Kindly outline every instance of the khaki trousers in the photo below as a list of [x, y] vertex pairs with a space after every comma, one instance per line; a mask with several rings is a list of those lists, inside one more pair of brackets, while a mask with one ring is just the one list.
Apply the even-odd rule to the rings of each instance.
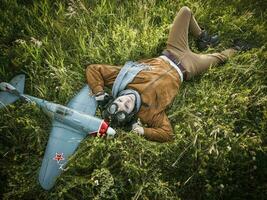
[[224, 62], [231, 54], [226, 50], [220, 53], [206, 54], [197, 54], [191, 51], [188, 45], [188, 33], [190, 30], [194, 37], [199, 37], [202, 31], [193, 15], [191, 11], [188, 7], [182, 7], [175, 18], [173, 25], [168, 36], [167, 45], [166, 49], [176, 56], [181, 63], [187, 71], [187, 80], [197, 75], [206, 70], [211, 66], [215, 66], [216, 65]]

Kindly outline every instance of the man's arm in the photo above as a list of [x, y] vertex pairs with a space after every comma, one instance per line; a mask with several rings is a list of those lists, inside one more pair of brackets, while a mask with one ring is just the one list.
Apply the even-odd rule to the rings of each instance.
[[91, 64], [93, 65], [89, 65], [86, 70], [86, 76], [88, 84], [92, 90], [94, 94], [104, 91], [104, 86], [111, 87], [115, 80], [120, 70], [120, 67], [116, 66], [107, 65], [97, 64]]
[[172, 127], [167, 116], [164, 111], [152, 119], [154, 120], [153, 121], [151, 124], [151, 127], [145, 128], [144, 129], [144, 137], [152, 141], [165, 142], [172, 141], [174, 138]]

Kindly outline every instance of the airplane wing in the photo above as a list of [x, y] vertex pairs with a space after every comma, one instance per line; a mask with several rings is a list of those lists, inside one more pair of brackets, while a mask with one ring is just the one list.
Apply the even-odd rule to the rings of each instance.
[[97, 105], [97, 103], [94, 97], [90, 95], [88, 95], [92, 93], [92, 92], [88, 85], [85, 85], [75, 97], [73, 97], [67, 105], [67, 107], [74, 109], [81, 112], [85, 113], [89, 115], [93, 115], [94, 116], [96, 111]]
[[[52, 129], [49, 138], [45, 153], [42, 164], [39, 174], [39, 181], [42, 187], [47, 190], [51, 189], [54, 185], [58, 176], [65, 170], [65, 167], [69, 158], [75, 151], [81, 142], [88, 134], [76, 130], [62, 123], [57, 120], [53, 120]], [[89, 95], [91, 89], [86, 84], [79, 92], [76, 96], [71, 99], [67, 106], [78, 111], [85, 113], [89, 115], [95, 115], [97, 104], [95, 98]]]

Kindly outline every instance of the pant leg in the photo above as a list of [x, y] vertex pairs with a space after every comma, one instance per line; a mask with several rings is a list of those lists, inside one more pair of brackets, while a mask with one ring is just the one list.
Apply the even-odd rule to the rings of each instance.
[[181, 61], [187, 72], [187, 80], [205, 71], [210, 67], [218, 65], [223, 63], [237, 51], [233, 49], [227, 49], [219, 53], [207, 54], [197, 54], [190, 51], [186, 52], [180, 61]]
[[191, 11], [188, 7], [184, 6], [180, 10], [174, 20], [173, 25], [170, 31], [167, 42], [167, 50], [169, 46], [170, 47], [174, 48], [182, 52], [189, 50], [188, 41], [188, 31], [190, 30], [195, 37], [199, 36], [201, 33], [201, 29], [198, 24]]

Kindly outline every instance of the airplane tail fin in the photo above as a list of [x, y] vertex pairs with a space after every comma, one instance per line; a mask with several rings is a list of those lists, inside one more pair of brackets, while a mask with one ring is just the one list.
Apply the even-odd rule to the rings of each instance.
[[16, 76], [9, 82], [11, 83], [1, 82], [0, 85], [0, 109], [7, 106], [8, 105], [13, 103], [17, 100], [21, 98], [24, 98], [23, 92], [24, 92], [25, 79], [25, 75], [23, 74], [21, 74]]

